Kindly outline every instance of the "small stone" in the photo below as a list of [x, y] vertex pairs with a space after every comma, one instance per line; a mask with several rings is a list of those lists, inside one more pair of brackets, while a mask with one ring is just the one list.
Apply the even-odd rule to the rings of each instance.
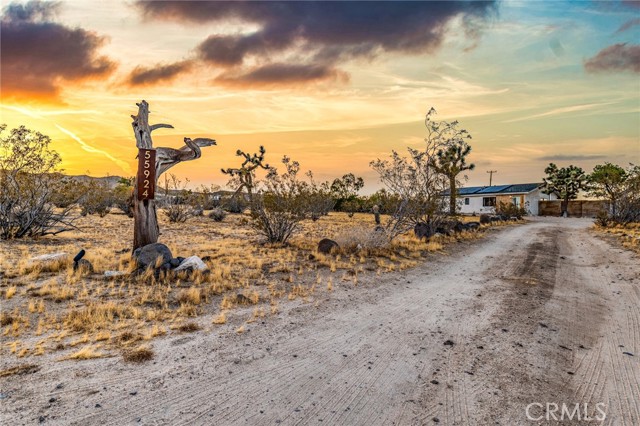
[[454, 344], [455, 343], [451, 340], [446, 340], [444, 343], [445, 346], [453, 346]]
[[439, 381], [434, 379], [433, 381], [432, 379], [430, 383], [436, 385], [440, 384], [439, 383]]
[[129, 393], [129, 394], [133, 396], [137, 395], [137, 391], [133, 391]]
[[191, 271], [200, 270], [207, 270], [208, 266], [197, 256], [192, 256], [183, 260], [183, 261], [173, 270], [177, 272], [184, 270], [193, 270]]
[[102, 407], [101, 404], [97, 403], [96, 405], [95, 403], [95, 408], [101, 408]]
[[634, 354], [630, 352], [626, 352], [626, 351], [622, 353], [625, 355], [632, 356], [633, 358]]
[[49, 399], [49, 403], [51, 403], [56, 402], [56, 398], [53, 397]]

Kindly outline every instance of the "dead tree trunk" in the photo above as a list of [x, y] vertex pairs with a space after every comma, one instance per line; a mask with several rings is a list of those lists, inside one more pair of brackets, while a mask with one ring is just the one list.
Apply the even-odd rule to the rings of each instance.
[[[153, 197], [142, 200], [138, 194], [134, 194], [134, 233], [133, 250], [148, 244], [157, 242], [159, 234], [155, 201]], [[160, 147], [156, 149], [155, 164], [154, 188], [156, 188], [158, 179], [162, 173], [180, 162], [198, 159], [201, 155], [201, 147], [216, 145], [216, 140], [205, 138], [197, 138], [193, 140], [189, 138], [184, 138], [185, 145], [179, 149]], [[149, 105], [145, 100], [136, 104], [138, 108], [137, 116], [132, 115], [133, 121], [132, 125], [138, 149], [154, 150], [150, 132], [160, 128], [174, 128], [168, 124], [161, 124], [149, 125], [148, 119], [149, 113]], [[139, 175], [136, 179], [136, 189], [140, 183]]]

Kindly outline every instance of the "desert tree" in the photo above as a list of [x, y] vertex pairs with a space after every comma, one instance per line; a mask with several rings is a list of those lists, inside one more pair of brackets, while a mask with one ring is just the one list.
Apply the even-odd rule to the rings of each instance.
[[430, 158], [436, 171], [447, 178], [449, 189], [449, 214], [453, 216], [456, 212], [457, 189], [459, 186], [458, 176], [465, 171], [475, 169], [475, 164], [467, 164], [466, 157], [471, 153], [471, 147], [466, 141], [472, 138], [468, 131], [458, 127], [459, 121], [436, 121], [432, 118], [437, 112], [432, 108], [426, 115], [425, 124], [427, 131], [427, 145], [432, 145], [437, 147], [435, 155]]
[[[209, 138], [198, 138], [192, 139], [185, 136], [184, 141], [185, 145], [178, 149], [163, 147], [156, 148], [155, 172], [156, 186], [158, 178], [165, 172], [180, 162], [195, 160], [201, 157], [201, 148], [216, 145], [216, 141]], [[145, 245], [157, 242], [159, 233], [155, 200], [151, 199], [140, 200], [134, 196], [134, 237], [133, 246], [134, 250]], [[133, 120], [132, 125], [136, 143], [137, 149], [154, 149], [151, 135], [153, 131], [162, 128], [174, 128], [169, 124], [160, 123], [152, 125], [149, 124], [149, 104], [144, 100], [136, 104], [138, 108], [138, 115], [132, 115]]]
[[625, 225], [632, 222], [640, 222], [640, 166], [631, 164], [625, 171], [626, 176], [623, 189], [617, 201], [617, 208], [616, 215], [612, 218], [617, 222]]
[[557, 164], [551, 163], [543, 170], [547, 176], [543, 179], [542, 192], [545, 194], [556, 194], [562, 200], [561, 207], [562, 215], [568, 215], [568, 206], [569, 200], [576, 199], [580, 191], [587, 188], [587, 177], [583, 169], [577, 166], [571, 165], [567, 167], [558, 168]]
[[307, 194], [306, 195], [309, 206], [310, 216], [313, 221], [317, 221], [322, 216], [328, 215], [328, 214], [334, 207], [336, 203], [332, 195], [331, 184], [327, 181], [319, 183], [315, 181], [314, 176], [312, 171], [308, 171], [306, 175], [309, 179], [309, 183], [306, 190]]
[[0, 125], [0, 239], [7, 239], [30, 237], [35, 237], [59, 233], [74, 228], [71, 212], [72, 204], [59, 209], [55, 208], [53, 202], [54, 196], [60, 185], [59, 173], [60, 155], [50, 147], [51, 139], [42, 133], [30, 130], [23, 126], [11, 130], [8, 135], [3, 135], [7, 125]]
[[362, 177], [357, 177], [352, 173], [348, 173], [339, 178], [334, 179], [331, 185], [330, 189], [335, 201], [335, 209], [339, 211], [347, 211], [351, 217], [356, 209], [358, 192], [364, 187], [364, 181]]
[[624, 168], [608, 162], [604, 164], [596, 165], [591, 174], [588, 175], [587, 179], [589, 186], [589, 194], [594, 197], [607, 199], [610, 205], [612, 217], [616, 217], [617, 213], [617, 200], [621, 197], [625, 190], [625, 182], [627, 178], [627, 173]]
[[221, 169], [222, 173], [230, 176], [231, 178], [228, 184], [231, 187], [236, 188], [235, 192], [231, 198], [232, 202], [237, 201], [239, 197], [243, 197], [243, 190], [246, 190], [252, 210], [253, 208], [253, 198], [256, 174], [257, 169], [270, 170], [269, 164], [264, 163], [264, 159], [266, 151], [264, 146], [259, 146], [259, 153], [250, 154], [238, 149], [235, 155], [245, 158], [240, 167], [234, 168]]
[[383, 224], [383, 228], [389, 240], [393, 240], [397, 236], [410, 230], [418, 223], [425, 223], [435, 229], [442, 219], [443, 211], [442, 193], [446, 188], [446, 181], [443, 176], [435, 170], [433, 159], [434, 153], [431, 145], [428, 150], [422, 151], [408, 148], [408, 156], [403, 156], [393, 150], [390, 159], [383, 160], [379, 159], [373, 161], [369, 164], [378, 174], [381, 181], [387, 189], [385, 210], [389, 215], [387, 221]]
[[388, 193], [385, 210], [389, 215], [387, 223], [383, 226], [390, 240], [409, 230], [419, 223], [424, 223], [434, 231], [444, 218], [444, 205], [442, 195], [450, 185], [450, 179], [443, 173], [439, 159], [439, 153], [445, 153], [450, 147], [463, 146], [470, 137], [467, 131], [458, 128], [458, 122], [437, 121], [433, 119], [437, 111], [432, 107], [426, 115], [424, 123], [427, 131], [423, 150], [408, 148], [408, 156], [403, 156], [393, 150], [390, 159], [373, 161], [369, 164], [378, 174]]
[[253, 195], [252, 210], [253, 226], [271, 243], [279, 243], [284, 244], [299, 228], [301, 221], [311, 216], [311, 207], [307, 196], [309, 189], [309, 184], [299, 178], [300, 165], [297, 161], [293, 161], [285, 155], [281, 161], [285, 170], [281, 174], [275, 167], [270, 167], [267, 175], [259, 183], [259, 193]]
[[475, 164], [466, 164], [466, 157], [471, 151], [471, 146], [464, 142], [455, 142], [451, 145], [438, 151], [435, 160], [436, 170], [447, 178], [449, 186], [449, 215], [455, 215], [456, 211], [456, 201], [458, 193], [458, 175], [465, 171], [475, 169]]

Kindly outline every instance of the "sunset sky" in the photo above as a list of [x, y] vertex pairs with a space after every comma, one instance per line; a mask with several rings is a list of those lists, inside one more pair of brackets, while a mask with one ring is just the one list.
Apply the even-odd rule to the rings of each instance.
[[421, 148], [425, 136], [424, 115], [433, 106], [438, 112], [437, 119], [456, 120], [472, 134], [470, 161], [477, 164], [466, 185], [488, 185], [488, 170], [497, 170], [493, 184], [540, 182], [547, 163], [576, 164], [591, 172], [593, 165], [607, 161], [623, 165], [640, 162], [640, 1], [583, 2], [579, 1], [423, 2], [224, 2], [79, 0], [56, 2], [2, 2], [0, 121], [12, 128], [22, 124], [50, 136], [68, 174], [133, 176], [137, 153], [130, 115], [137, 112], [135, 103], [145, 98], [151, 106], [150, 123], [171, 123], [175, 128], [154, 131], [154, 146], [180, 147], [184, 137], [214, 137], [219, 145], [203, 149], [203, 158], [176, 166], [170, 171], [196, 185], [227, 182], [219, 169], [237, 165], [236, 149], [254, 152], [264, 144], [269, 162], [275, 165], [285, 153], [324, 180], [352, 172], [365, 178], [367, 193], [381, 187], [368, 162], [388, 156], [392, 149], [405, 152], [407, 147]]

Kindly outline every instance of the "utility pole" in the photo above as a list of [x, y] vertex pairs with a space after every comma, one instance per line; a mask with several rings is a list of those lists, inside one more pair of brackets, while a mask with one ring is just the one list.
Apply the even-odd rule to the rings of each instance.
[[492, 175], [498, 171], [495, 170], [490, 170], [486, 172], [490, 174], [490, 181], [489, 186], [492, 186]]

